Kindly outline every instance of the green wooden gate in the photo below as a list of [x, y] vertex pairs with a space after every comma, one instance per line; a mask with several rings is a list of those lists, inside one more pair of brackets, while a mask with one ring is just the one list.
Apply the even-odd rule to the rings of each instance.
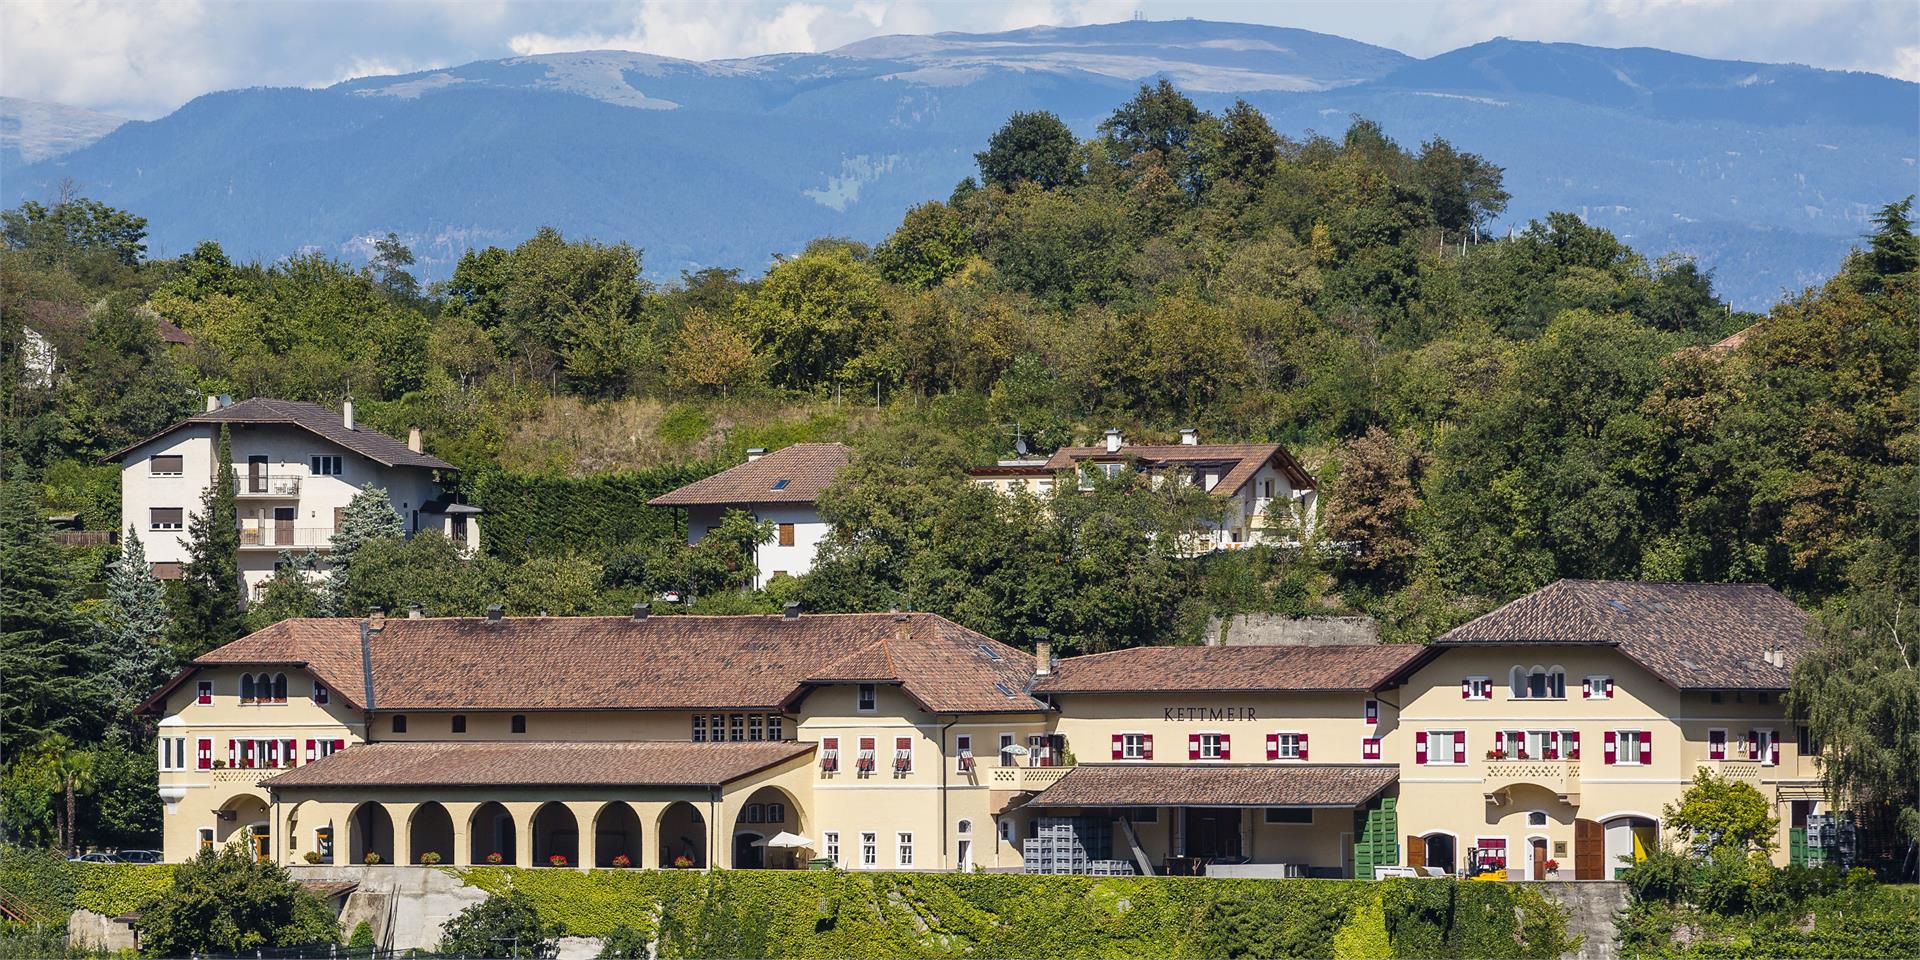
[[1354, 850], [1355, 878], [1373, 879], [1375, 867], [1397, 865], [1400, 860], [1397, 797], [1381, 797], [1370, 803], [1366, 809], [1355, 811]]

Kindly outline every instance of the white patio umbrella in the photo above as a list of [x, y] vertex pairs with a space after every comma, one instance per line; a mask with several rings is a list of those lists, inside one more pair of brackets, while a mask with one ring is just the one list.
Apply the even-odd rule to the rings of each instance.
[[783, 831], [770, 838], [754, 841], [753, 845], [777, 849], [789, 849], [810, 848], [814, 841], [803, 836]]

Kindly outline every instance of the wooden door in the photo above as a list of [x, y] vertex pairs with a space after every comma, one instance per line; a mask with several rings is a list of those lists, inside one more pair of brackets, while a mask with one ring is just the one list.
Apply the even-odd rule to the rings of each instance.
[[1574, 858], [1574, 876], [1576, 880], [1600, 880], [1606, 878], [1605, 849], [1605, 835], [1603, 826], [1595, 820], [1575, 819]]
[[274, 544], [279, 545], [293, 545], [295, 536], [294, 529], [296, 514], [296, 508], [290, 507], [275, 507], [274, 512]]
[[1427, 865], [1427, 859], [1426, 846], [1424, 838], [1408, 834], [1406, 838], [1406, 852], [1405, 865], [1413, 867], [1423, 867]]
[[268, 492], [268, 456], [248, 456], [248, 491], [256, 494]]
[[1537, 881], [1546, 880], [1546, 862], [1548, 858], [1548, 845], [1545, 838], [1534, 837], [1530, 841], [1530, 879]]

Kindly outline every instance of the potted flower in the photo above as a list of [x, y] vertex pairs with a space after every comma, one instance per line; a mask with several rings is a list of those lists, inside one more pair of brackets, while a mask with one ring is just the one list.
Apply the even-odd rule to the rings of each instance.
[[307, 851], [304, 855], [305, 861], [310, 864], [316, 864], [320, 863], [322, 859], [321, 854], [317, 851]]
[[498, 865], [504, 862], [504, 856], [498, 851], [489, 853], [485, 857], [485, 862], [491, 865]]
[[1495, 761], [1499, 760], [1503, 760], [1507, 758], [1506, 750], [1500, 749], [1492, 749], [1487, 751], [1486, 755], [1486, 759]]
[[420, 864], [429, 866], [438, 865], [442, 859], [440, 854], [435, 851], [426, 851], [420, 855]]
[[553, 854], [548, 859], [551, 866], [561, 868], [567, 867], [569, 862], [567, 857], [563, 854]]
[[1553, 875], [1557, 875], [1559, 868], [1558, 861], [1550, 858], [1545, 861], [1544, 866], [1547, 873]]
[[692, 858], [684, 854], [673, 857], [672, 866], [679, 869], [686, 869], [694, 867], [695, 864]]
[[611, 866], [617, 868], [626, 868], [631, 867], [632, 863], [631, 859], [626, 854], [622, 853], [615, 856], [610, 862]]
[[363, 858], [363, 863], [370, 866], [380, 864], [383, 859], [378, 852], [368, 851]]

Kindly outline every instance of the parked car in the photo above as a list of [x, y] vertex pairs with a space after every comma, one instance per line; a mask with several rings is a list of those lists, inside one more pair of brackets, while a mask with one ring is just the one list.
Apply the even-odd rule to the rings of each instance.
[[161, 851], [136, 849], [134, 850], [122, 850], [117, 855], [121, 862], [139, 864], [157, 864], [163, 862], [163, 855]]
[[68, 862], [105, 863], [109, 864], [121, 862], [117, 857], [111, 854], [95, 851], [71, 858]]

